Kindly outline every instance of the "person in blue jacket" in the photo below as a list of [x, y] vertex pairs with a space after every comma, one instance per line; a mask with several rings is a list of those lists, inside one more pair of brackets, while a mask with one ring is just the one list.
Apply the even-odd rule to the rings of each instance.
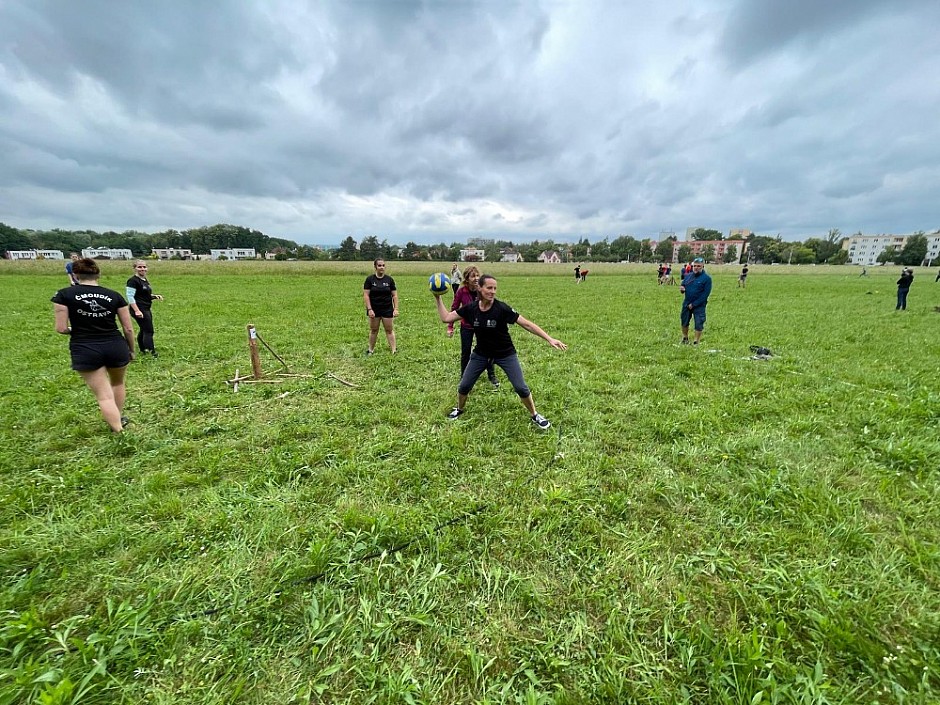
[[706, 318], [706, 307], [712, 286], [712, 279], [704, 270], [704, 260], [700, 257], [694, 259], [692, 265], [692, 271], [684, 277], [679, 290], [684, 296], [680, 318], [682, 333], [682, 344], [689, 344], [689, 324], [694, 318], [694, 340], [693, 344], [698, 345], [701, 338]]

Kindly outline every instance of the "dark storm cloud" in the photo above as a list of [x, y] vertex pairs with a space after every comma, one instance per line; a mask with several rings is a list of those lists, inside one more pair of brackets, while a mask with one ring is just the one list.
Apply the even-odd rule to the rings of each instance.
[[761, 2], [739, 2], [731, 13], [720, 43], [725, 53], [735, 62], [747, 62], [764, 55], [801, 44], [810, 45], [830, 40], [836, 35], [862, 22], [875, 19], [879, 16], [906, 11], [913, 7], [935, 5], [932, 1], [912, 0], [765, 0]]

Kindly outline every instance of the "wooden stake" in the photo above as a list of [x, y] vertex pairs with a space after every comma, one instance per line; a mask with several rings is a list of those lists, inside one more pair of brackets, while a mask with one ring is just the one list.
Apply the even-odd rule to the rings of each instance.
[[248, 324], [247, 327], [253, 375], [254, 379], [258, 380], [263, 376], [261, 364], [258, 350], [257, 333], [253, 324]]

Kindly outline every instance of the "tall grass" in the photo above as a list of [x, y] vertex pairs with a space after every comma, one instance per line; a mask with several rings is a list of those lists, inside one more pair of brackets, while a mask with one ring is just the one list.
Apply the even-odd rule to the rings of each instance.
[[[0, 403], [0, 703], [518, 702], [523, 703], [933, 703], [940, 693], [940, 569], [938, 481], [940, 394], [935, 290], [921, 277], [905, 313], [894, 313], [892, 272], [879, 270], [863, 280], [850, 268], [753, 267], [747, 290], [736, 289], [737, 267], [717, 268], [702, 350], [678, 345], [678, 293], [656, 285], [653, 267], [593, 264], [587, 283], [575, 286], [568, 267], [495, 265], [500, 297], [571, 346], [561, 354], [519, 328], [513, 335], [539, 408], [554, 424], [549, 434], [536, 431], [511, 389], [474, 391], [461, 420], [446, 421], [457, 383], [459, 344], [437, 320], [425, 279], [437, 266], [389, 263], [400, 290], [399, 355], [390, 356], [381, 335], [376, 355], [366, 359], [361, 288], [369, 263], [160, 263], [154, 264], [156, 342], [162, 357], [134, 362], [128, 374], [130, 428], [113, 438], [68, 362], [67, 342], [53, 331], [49, 298], [66, 280], [56, 263], [0, 263]], [[249, 369], [245, 324], [252, 323], [298, 376], [232, 390], [225, 380]], [[105, 263], [103, 285], [122, 289], [128, 263]], [[775, 350], [771, 361], [749, 360], [751, 344]], [[277, 361], [262, 348], [266, 370], [278, 370]]]

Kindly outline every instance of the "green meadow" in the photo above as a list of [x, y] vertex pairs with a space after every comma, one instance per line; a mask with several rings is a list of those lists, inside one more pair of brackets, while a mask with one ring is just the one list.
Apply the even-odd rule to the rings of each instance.
[[[460, 419], [448, 422], [459, 374], [459, 338], [448, 339], [427, 291], [427, 275], [451, 265], [388, 263], [400, 291], [399, 355], [391, 356], [381, 333], [374, 357], [367, 358], [361, 287], [371, 263], [151, 263], [158, 357], [135, 360], [128, 372], [127, 434], [110, 435], [89, 392], [69, 366], [67, 338], [55, 334], [50, 297], [67, 282], [61, 262], [0, 263], [0, 705], [18, 703], [559, 703], [940, 703], [940, 312], [940, 283], [919, 269], [906, 312], [894, 312], [896, 269], [828, 267], [752, 267], [747, 290], [737, 289], [738, 266], [709, 266], [715, 282], [702, 346], [680, 346], [678, 288], [656, 286], [654, 265], [591, 265], [587, 282], [575, 286], [570, 266], [494, 264], [501, 298], [570, 347], [563, 353], [515, 326], [512, 334], [539, 410], [554, 423], [547, 433], [534, 428], [508, 383], [492, 392], [483, 377]], [[266, 382], [233, 387], [225, 381], [251, 370], [245, 326], [251, 323], [295, 376], [277, 376], [281, 363], [262, 345]], [[122, 291], [131, 263], [105, 263], [101, 284]], [[772, 360], [750, 360], [752, 344], [771, 348]]]

